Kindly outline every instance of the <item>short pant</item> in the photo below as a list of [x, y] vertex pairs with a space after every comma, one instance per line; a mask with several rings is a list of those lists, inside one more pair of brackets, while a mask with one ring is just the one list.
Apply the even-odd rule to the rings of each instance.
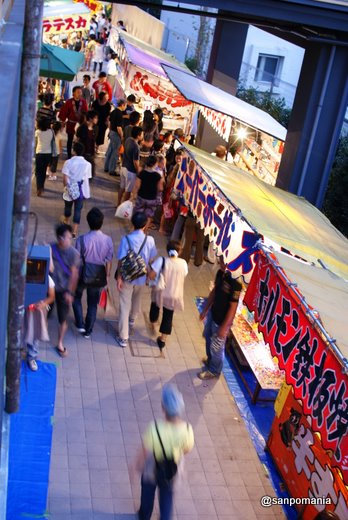
[[133, 190], [136, 180], [137, 177], [136, 173], [128, 171], [127, 172], [127, 179], [125, 191], [131, 193]]
[[56, 291], [55, 295], [55, 299], [57, 310], [58, 320], [59, 324], [60, 324], [64, 323], [67, 319], [69, 312], [70, 305], [67, 303], [64, 296], [65, 292], [58, 292]]

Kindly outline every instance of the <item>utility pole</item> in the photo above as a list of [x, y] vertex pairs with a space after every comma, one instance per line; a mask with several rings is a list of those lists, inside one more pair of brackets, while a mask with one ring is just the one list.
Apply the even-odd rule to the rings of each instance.
[[36, 111], [37, 85], [39, 74], [42, 32], [43, 0], [26, 0], [22, 62], [21, 66], [16, 158], [16, 172], [13, 211], [11, 245], [11, 259], [10, 272], [8, 326], [8, 346], [6, 364], [6, 394], [5, 409], [8, 414], [18, 411], [19, 403], [20, 368], [20, 351], [22, 343], [22, 331], [24, 312], [24, 298], [26, 275], [27, 239], [31, 186], [31, 169], [33, 153], [34, 133], [34, 124]]

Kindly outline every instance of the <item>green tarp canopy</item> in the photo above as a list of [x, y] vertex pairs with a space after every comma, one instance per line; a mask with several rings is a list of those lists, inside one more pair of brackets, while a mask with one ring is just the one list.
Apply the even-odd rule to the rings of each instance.
[[70, 81], [72, 81], [79, 70], [84, 60], [84, 54], [79, 52], [72, 51], [53, 45], [43, 43], [41, 49], [40, 70], [39, 74], [44, 77], [60, 79]]

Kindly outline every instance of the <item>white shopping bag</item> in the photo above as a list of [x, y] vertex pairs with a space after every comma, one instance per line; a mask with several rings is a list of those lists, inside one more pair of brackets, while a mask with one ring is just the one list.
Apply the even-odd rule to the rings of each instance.
[[128, 200], [119, 205], [116, 210], [115, 215], [117, 217], [123, 219], [131, 219], [133, 211], [133, 203], [129, 200]]

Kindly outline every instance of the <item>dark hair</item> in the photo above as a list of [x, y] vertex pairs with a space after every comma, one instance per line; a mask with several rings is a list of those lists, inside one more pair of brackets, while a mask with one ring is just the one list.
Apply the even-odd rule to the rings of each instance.
[[92, 120], [97, 116], [98, 116], [98, 113], [94, 110], [89, 110], [86, 115], [86, 117], [87, 121]]
[[96, 36], [93, 34], [89, 36], [89, 39], [92, 40], [96, 40]]
[[142, 212], [135, 212], [132, 216], [131, 221], [134, 228], [136, 230], [144, 228], [147, 222], [147, 216]]
[[152, 112], [155, 114], [159, 117], [159, 120], [162, 120], [163, 116], [163, 110], [161, 108], [157, 108]]
[[153, 115], [151, 111], [149, 110], [145, 110], [143, 116], [143, 129], [145, 133], [148, 132], [150, 132], [149, 133], [153, 131], [156, 124], [153, 118]]
[[82, 87], [77, 85], [73, 87], [72, 92], [73, 94], [76, 90], [81, 89], [82, 89]]
[[99, 77], [100, 78], [105, 77], [108, 75], [103, 71], [102, 70], [99, 74], [98, 78]]
[[52, 126], [54, 133], [56, 134], [60, 131], [62, 127], [62, 123], [59, 121], [55, 121]]
[[132, 102], [130, 103], [134, 103], [136, 102], [136, 98], [134, 94], [131, 94], [127, 96], [127, 101]]
[[40, 118], [42, 119], [38, 119], [37, 124], [38, 129], [42, 131], [47, 131], [50, 127], [51, 123], [49, 119], [47, 118]]
[[153, 147], [154, 152], [157, 153], [155, 152], [160, 152], [163, 148], [164, 144], [163, 141], [158, 139], [159, 140], [155, 140]]
[[51, 106], [52, 104], [52, 94], [48, 93], [45, 93], [43, 96], [43, 104], [46, 106]]
[[64, 236], [65, 233], [68, 232], [72, 233], [72, 227], [68, 224], [60, 223], [62, 224], [58, 224], [55, 228], [55, 231], [57, 239]]
[[174, 157], [176, 158], [178, 156], [183, 156], [184, 154], [183, 150], [181, 149], [179, 149], [175, 151]]
[[158, 161], [157, 157], [155, 155], [151, 155], [146, 159], [145, 166], [149, 168], [153, 168], [157, 163]]
[[[99, 44], [103, 45], [104, 43], [104, 38], [100, 38], [96, 40]], [[99, 76], [100, 78], [100, 75]]]
[[91, 230], [98, 230], [102, 227], [104, 219], [104, 215], [100, 209], [96, 207], [93, 207], [87, 214], [87, 221], [89, 226]]
[[121, 25], [125, 25], [124, 24], [123, 20], [119, 20], [117, 23]]
[[107, 92], [101, 91], [98, 95], [98, 100], [101, 101], [104, 99], [107, 94]]
[[126, 104], [126, 102], [124, 98], [120, 98], [117, 103], [118, 108], [119, 107]]
[[163, 140], [164, 140], [169, 137], [174, 135], [172, 133], [171, 131], [168, 131], [164, 133]]
[[178, 252], [179, 253], [182, 247], [181, 241], [179, 240], [170, 240], [167, 244], [166, 249], [168, 254], [170, 250], [174, 250]]
[[74, 142], [73, 145], [73, 149], [74, 153], [78, 156], [82, 156], [84, 154], [85, 148], [83, 144], [79, 142]]
[[137, 125], [141, 118], [141, 114], [140, 113], [136, 111], [132, 111], [129, 116], [129, 124], [133, 125]]
[[184, 132], [182, 128], [178, 128], [174, 131], [174, 135], [180, 138], [184, 137]]
[[90, 82], [91, 78], [90, 75], [86, 74], [84, 76], [83, 74], [83, 79], [88, 79]]
[[131, 137], [135, 139], [136, 139], [140, 136], [143, 131], [143, 129], [142, 128], [138, 126], [134, 126], [132, 129], [131, 133]]

